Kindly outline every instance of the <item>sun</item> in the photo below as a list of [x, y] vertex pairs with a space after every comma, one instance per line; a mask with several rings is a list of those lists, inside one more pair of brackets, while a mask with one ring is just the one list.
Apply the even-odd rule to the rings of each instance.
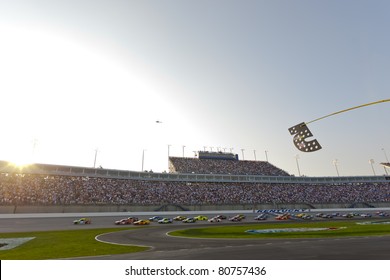
[[31, 155], [29, 156], [23, 153], [19, 153], [21, 154], [14, 154], [8, 161], [10, 164], [16, 166], [14, 167], [22, 168], [27, 166], [33, 164], [33, 159]]
[[19, 159], [17, 160], [10, 161], [11, 164], [19, 168], [23, 168], [28, 166], [32, 164], [34, 162], [21, 159], [20, 161]]
[[25, 167], [34, 163], [34, 156], [36, 148], [36, 141], [30, 141], [23, 137], [23, 135], [19, 135], [13, 139], [7, 139], [7, 141], [4, 141], [4, 146], [7, 148], [2, 152], [3, 157], [2, 158], [7, 161], [12, 165], [20, 168]]

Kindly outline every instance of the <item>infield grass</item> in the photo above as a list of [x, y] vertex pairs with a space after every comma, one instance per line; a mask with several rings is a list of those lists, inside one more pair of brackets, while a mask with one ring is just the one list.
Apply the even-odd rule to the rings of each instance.
[[[317, 222], [292, 222], [294, 223], [289, 222], [256, 224], [248, 224], [229, 226], [218, 226], [203, 228], [195, 228], [175, 231], [168, 233], [172, 236], [196, 238], [327, 238], [346, 237], [361, 236], [384, 235], [390, 235], [390, 224], [380, 224], [362, 225], [357, 223], [363, 221], [358, 221], [339, 221]], [[271, 229], [280, 229], [283, 228], [337, 228], [332, 230], [314, 231], [292, 232], [265, 233], [257, 234], [245, 232], [248, 230]]]
[[72, 258], [103, 255], [110, 255], [139, 252], [146, 250], [147, 247], [129, 246], [103, 243], [95, 240], [96, 235], [130, 229], [106, 228], [108, 229], [97, 229], [75, 230], [60, 231], [15, 233], [1, 233], [0, 238], [9, 238], [34, 237], [34, 239], [23, 244], [15, 248], [7, 250], [0, 250], [0, 260], [33, 260], [56, 259]]

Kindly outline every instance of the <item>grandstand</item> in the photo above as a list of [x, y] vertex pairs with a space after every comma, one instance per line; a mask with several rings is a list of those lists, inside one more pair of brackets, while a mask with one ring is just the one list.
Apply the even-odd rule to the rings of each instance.
[[215, 159], [234, 160], [239, 160], [238, 155], [238, 154], [229, 153], [221, 152], [222, 151], [217, 152], [203, 151], [199, 151], [198, 154], [198, 158], [201, 159]]
[[[136, 211], [152, 211], [168, 205], [176, 205], [174, 209], [164, 208], [168, 210], [182, 209], [201, 210], [271, 208], [334, 208], [356, 207], [360, 205], [374, 207], [390, 207], [390, 176], [322, 177], [302, 177], [271, 175], [253, 175], [231, 174], [204, 174], [188, 173], [155, 173], [42, 164], [33, 164], [22, 168], [0, 161], [0, 213], [19, 212], [66, 212]], [[171, 158], [174, 167], [182, 170], [180, 166], [181, 160], [175, 162], [176, 158]], [[228, 160], [246, 166], [247, 161]], [[226, 160], [217, 159], [218, 164], [224, 165]]]
[[204, 174], [221, 174], [244, 175], [274, 176], [289, 176], [288, 173], [266, 161], [257, 161], [239, 160], [237, 155], [229, 153], [224, 153], [220, 152], [216, 153], [206, 152], [199, 152], [198, 158], [172, 157], [169, 158], [169, 173], [181, 173]]

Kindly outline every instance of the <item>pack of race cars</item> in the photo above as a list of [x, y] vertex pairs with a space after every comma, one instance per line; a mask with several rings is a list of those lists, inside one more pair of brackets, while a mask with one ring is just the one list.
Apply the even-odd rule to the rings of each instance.
[[[321, 213], [310, 214], [306, 212], [297, 212], [299, 213], [280, 211], [282, 212], [273, 212], [262, 212], [253, 218], [254, 221], [265, 221], [263, 220], [273, 219], [277, 221], [283, 221], [292, 219], [297, 220], [312, 220], [340, 218], [348, 218], [346, 219], [356, 218], [390, 217], [389, 213], [382, 211], [378, 211], [374, 213], [366, 213], [352, 212], [341, 214], [337, 212], [331, 213]], [[225, 221], [236, 222], [240, 222], [246, 219], [246, 216], [242, 214], [238, 214], [230, 217], [223, 215], [217, 215], [209, 218], [209, 217], [202, 215], [191, 217], [182, 216], [180, 215], [173, 218], [158, 216], [154, 216], [147, 219], [140, 219], [137, 217], [129, 217], [114, 221], [114, 225], [150, 225], [151, 223], [166, 224], [170, 224], [174, 222], [191, 223], [195, 223], [198, 221], [206, 221], [210, 223], [219, 223]], [[78, 225], [85, 225], [93, 223], [90, 218], [81, 218], [73, 221], [73, 224]]]

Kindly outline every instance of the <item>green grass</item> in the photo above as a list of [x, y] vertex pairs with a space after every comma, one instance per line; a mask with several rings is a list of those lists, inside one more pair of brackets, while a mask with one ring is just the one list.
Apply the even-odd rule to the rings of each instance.
[[96, 235], [123, 230], [130, 230], [128, 229], [109, 228], [107, 229], [97, 229], [75, 230], [60, 231], [40, 232], [14, 233], [4, 233], [0, 234], [0, 238], [36, 237], [34, 239], [23, 244], [15, 248], [7, 250], [0, 250], [0, 260], [32, 260], [55, 259], [71, 258], [89, 256], [108, 255], [139, 252], [148, 249], [144, 247], [119, 245], [103, 243], [95, 240]]
[[[226, 226], [218, 226], [203, 228], [197, 228], [181, 230], [169, 233], [170, 235], [175, 236], [199, 238], [326, 238], [345, 237], [360, 236], [383, 235], [390, 235], [390, 224], [360, 225], [356, 223], [358, 221], [332, 221], [332, 222], [288, 223], [259, 224]], [[293, 232], [255, 234], [245, 232], [248, 230], [286, 228], [311, 228], [347, 227], [342, 229], [323, 231]]]

